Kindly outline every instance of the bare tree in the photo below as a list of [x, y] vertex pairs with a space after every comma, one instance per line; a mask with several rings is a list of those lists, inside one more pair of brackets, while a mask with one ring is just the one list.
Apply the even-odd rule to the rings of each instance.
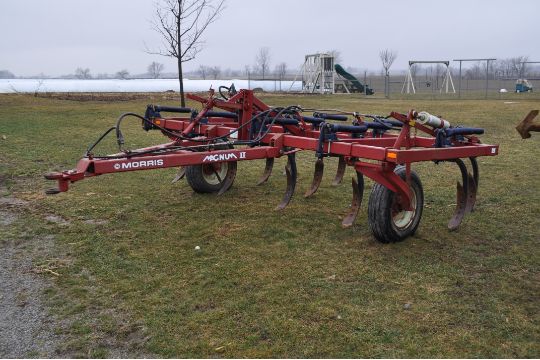
[[219, 0], [214, 4], [214, 0], [164, 0], [163, 4], [157, 6], [154, 22], [154, 30], [162, 36], [163, 40], [163, 48], [158, 51], [153, 51], [147, 50], [147, 52], [175, 58], [177, 60], [179, 84], [181, 99], [181, 106], [185, 106], [185, 100], [183, 82], [183, 73], [182, 64], [195, 58], [198, 53], [202, 50], [203, 46], [202, 35], [209, 25], [216, 20], [219, 14], [224, 8], [224, 0]]
[[493, 62], [493, 69], [495, 73], [498, 78], [504, 78], [509, 76], [510, 70], [508, 59], [499, 59], [494, 61]]
[[89, 68], [85, 68], [85, 69], [78, 67], [75, 72], [75, 77], [79, 79], [90, 79], [91, 77], [90, 70]]
[[284, 62], [282, 62], [275, 67], [275, 75], [281, 80], [285, 77], [287, 70], [287, 64]]
[[249, 65], [245, 65], [244, 68], [244, 74], [246, 77], [250, 77], [251, 69]]
[[15, 76], [11, 71], [7, 70], [0, 70], [0, 79], [11, 79], [15, 78]]
[[380, 51], [380, 53], [379, 54], [385, 75], [385, 92], [386, 96], [389, 96], [389, 70], [393, 63], [397, 57], [397, 52], [392, 50], [387, 49]]
[[116, 78], [124, 80], [128, 79], [129, 75], [129, 73], [126, 69], [122, 69], [116, 73]]
[[465, 77], [468, 79], [475, 80], [482, 79], [483, 75], [484, 73], [485, 75], [485, 69], [486, 68], [482, 69], [481, 62], [476, 62], [469, 68], [465, 71]]
[[203, 80], [207, 80], [206, 79], [208, 72], [209, 69], [208, 66], [204, 65], [200, 65], [197, 71], [197, 72]]
[[160, 63], [154, 61], [148, 66], [147, 70], [151, 77], [155, 79], [159, 78], [164, 68], [164, 65]]
[[[528, 56], [517, 56], [515, 57], [500, 59], [496, 60], [491, 63], [490, 71], [490, 75], [497, 76], [501, 78], [524, 77], [526, 68], [524, 62], [528, 61]], [[485, 71], [485, 62], [483, 65], [483, 70], [485, 74]]]
[[379, 55], [382, 63], [383, 69], [385, 70], [385, 74], [389, 74], [389, 70], [393, 63], [397, 57], [397, 52], [396, 52], [392, 50], [387, 49], [380, 51]]
[[260, 47], [258, 54], [256, 55], [255, 62], [255, 68], [259, 71], [262, 76], [263, 80], [265, 78], [265, 74], [269, 72], [270, 62], [270, 51], [268, 47], [262, 47], [261, 49]]
[[287, 65], [284, 61], [276, 66], [274, 71], [275, 75], [279, 78], [279, 89], [281, 92], [282, 88], [282, 82], [286, 75], [287, 71]]
[[213, 78], [214, 79], [216, 79], [220, 76], [221, 72], [221, 68], [218, 66], [212, 66], [214, 67], [210, 67], [209, 70], [210, 73]]
[[513, 70], [513, 72], [515, 76], [520, 78], [524, 76], [525, 65], [526, 64], [522, 63], [528, 61], [528, 56], [518, 56], [516, 57], [510, 58], [509, 61]]

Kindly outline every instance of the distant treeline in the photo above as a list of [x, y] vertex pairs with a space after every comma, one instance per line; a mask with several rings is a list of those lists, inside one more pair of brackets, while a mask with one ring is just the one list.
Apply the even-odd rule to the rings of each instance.
[[[482, 61], [471, 63], [463, 63], [462, 78], [473, 80], [485, 79], [487, 74], [490, 79], [540, 78], [540, 66], [536, 64], [527, 64], [528, 56], [519, 56], [492, 61], [486, 72], [486, 62]], [[279, 63], [273, 71], [269, 70], [263, 75], [258, 67], [245, 65], [243, 70], [227, 68], [223, 69], [219, 66], [200, 65], [196, 70], [184, 72], [184, 78], [197, 79], [229, 79], [234, 78], [245, 79], [291, 80], [296, 76], [301, 74], [301, 69], [297, 68], [289, 69], [285, 63]], [[131, 74], [126, 68], [113, 73], [101, 73], [93, 74], [89, 68], [78, 67], [74, 73], [59, 76], [54, 78], [68, 79], [170, 79], [179, 77], [176, 72], [163, 72], [164, 65], [153, 61], [147, 68], [147, 72], [138, 74]], [[445, 76], [445, 67], [440, 64], [426, 65], [414, 64], [410, 69], [414, 79], [435, 79]], [[365, 77], [375, 77], [384, 76], [384, 70], [372, 70], [346, 66], [346, 70], [360, 78]], [[8, 70], [0, 70], [0, 79], [27, 78], [52, 78], [42, 73], [31, 76], [17, 76]], [[457, 63], [451, 63], [452, 73], [454, 77], [460, 76]], [[396, 76], [405, 75], [408, 70], [394, 69], [391, 75]]]

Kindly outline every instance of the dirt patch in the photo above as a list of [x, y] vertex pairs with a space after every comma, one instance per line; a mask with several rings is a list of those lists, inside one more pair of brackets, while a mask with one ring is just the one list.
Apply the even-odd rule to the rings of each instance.
[[83, 222], [90, 225], [105, 225], [109, 223], [109, 221], [108, 220], [98, 219], [86, 219], [88, 220], [84, 220]]
[[0, 205], [11, 206], [23, 206], [27, 204], [27, 201], [26, 201], [12, 197], [6, 196], [2, 196], [4, 197], [0, 197]]
[[45, 216], [45, 220], [46, 220], [49, 222], [55, 223], [61, 226], [66, 226], [70, 224], [70, 222], [66, 220], [59, 216], [50, 214], [52, 215], [49, 215]]

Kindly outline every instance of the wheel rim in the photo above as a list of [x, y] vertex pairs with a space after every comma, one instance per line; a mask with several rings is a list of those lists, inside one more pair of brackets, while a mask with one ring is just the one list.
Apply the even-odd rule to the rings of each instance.
[[205, 181], [209, 184], [214, 185], [218, 185], [223, 182], [227, 174], [228, 170], [228, 163], [225, 162], [223, 163], [206, 164], [202, 166], [202, 174]]
[[405, 229], [411, 225], [415, 219], [417, 203], [416, 195], [415, 191], [412, 191], [411, 202], [412, 210], [404, 210], [399, 201], [397, 201], [398, 196], [394, 196], [392, 207], [392, 222], [395, 227], [399, 229]]

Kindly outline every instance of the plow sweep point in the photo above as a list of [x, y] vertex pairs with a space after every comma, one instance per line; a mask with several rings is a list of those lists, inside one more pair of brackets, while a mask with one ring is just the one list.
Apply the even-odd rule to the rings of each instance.
[[315, 168], [314, 175], [310, 189], [308, 189], [304, 195], [306, 198], [312, 195], [316, 192], [320, 185], [322, 181], [324, 170], [324, 163], [322, 159], [318, 159], [315, 164]]
[[473, 165], [473, 175], [469, 174], [464, 162], [460, 159], [456, 159], [455, 162], [459, 167], [461, 172], [463, 185], [459, 182], [457, 184], [457, 200], [456, 209], [453, 216], [447, 225], [450, 230], [456, 230], [462, 222], [465, 215], [473, 211], [474, 206], [476, 202], [477, 186], [475, 179], [479, 178], [478, 168], [476, 166], [475, 168], [476, 160], [471, 157], [471, 162]]
[[183, 178], [184, 178], [186, 170], [187, 169], [183, 166], [181, 166], [177, 174], [173, 180], [172, 179], [172, 184], [176, 183], [177, 182]]
[[352, 182], [353, 198], [351, 203], [351, 207], [348, 213], [342, 222], [342, 227], [346, 228], [351, 227], [354, 223], [359, 211], [362, 202], [364, 186], [364, 181], [362, 173], [357, 172], [358, 181], [354, 178], [352, 178]]
[[281, 210], [285, 208], [289, 203], [294, 193], [295, 188], [297, 179], [297, 171], [295, 157], [295, 153], [293, 153], [288, 155], [288, 160], [287, 164], [285, 168], [287, 179], [287, 186], [285, 194], [281, 202], [276, 208], [276, 210]]
[[450, 221], [449, 220], [448, 226], [449, 230], [456, 230], [461, 223], [465, 215], [466, 201], [466, 197], [464, 187], [458, 181], [457, 186], [457, 206], [454, 214]]
[[273, 169], [274, 159], [275, 158], [267, 158], [266, 160], [265, 169], [263, 174], [257, 183], [257, 185], [261, 185], [267, 181], [271, 175]]
[[224, 180], [223, 179], [223, 184], [217, 195], [221, 195], [227, 191], [229, 190], [233, 183], [236, 175], [237, 169], [237, 163], [235, 162], [229, 162], [228, 165], [228, 171], [226, 176]]
[[347, 164], [344, 157], [343, 156], [339, 156], [339, 161], [337, 171], [334, 179], [332, 183], [332, 185], [336, 186], [340, 184], [341, 184], [342, 181], [345, 174]]

